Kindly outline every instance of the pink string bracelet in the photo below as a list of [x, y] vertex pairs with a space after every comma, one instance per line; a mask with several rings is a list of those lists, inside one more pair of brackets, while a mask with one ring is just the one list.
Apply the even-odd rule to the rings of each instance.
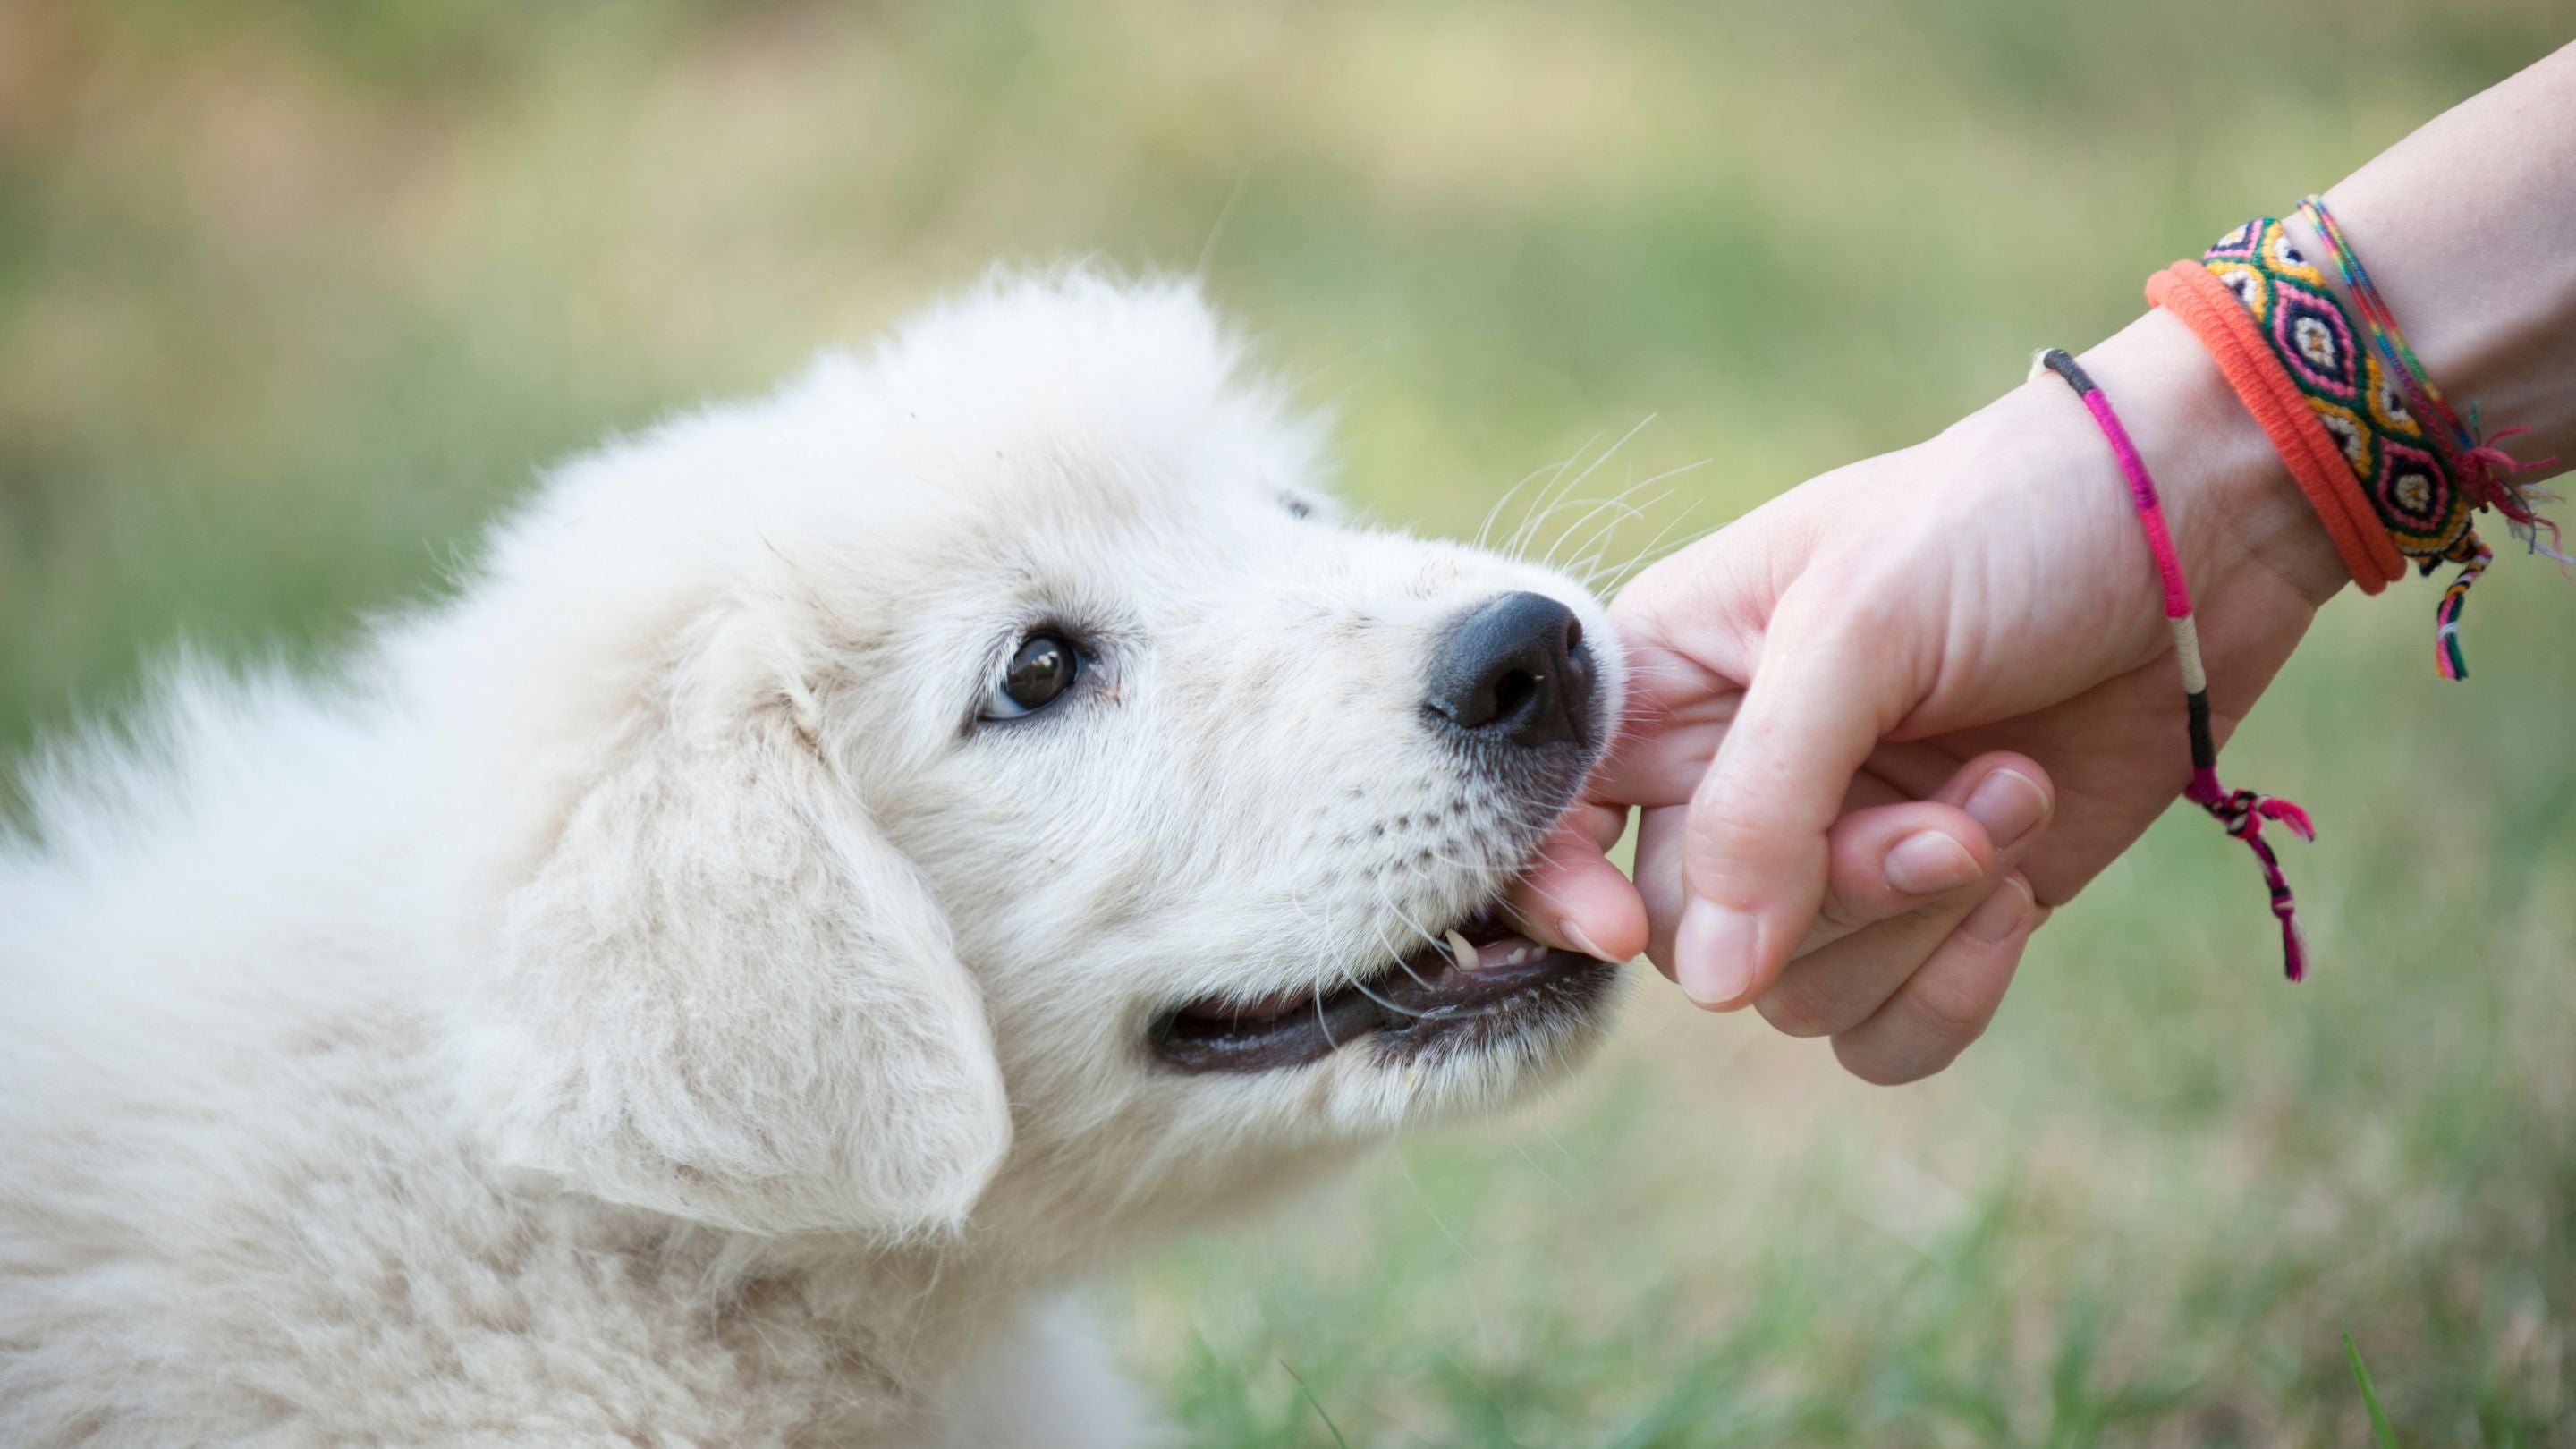
[[2164, 604], [2185, 689], [2192, 774], [2184, 797], [2208, 811], [2229, 834], [2247, 843], [2258, 859], [2270, 894], [2270, 909], [2281, 925], [2286, 975], [2293, 982], [2304, 979], [2307, 954], [2292, 895], [2273, 848], [2261, 837], [2264, 821], [2277, 821], [2303, 839], [2314, 840], [2313, 826], [2305, 811], [2295, 803], [2244, 789], [2228, 790], [2218, 779], [2206, 675], [2184, 576], [2150, 473], [2106, 397], [2076, 361], [2062, 349], [2048, 349], [2036, 355], [2030, 376], [2053, 371], [2076, 392], [2106, 439], [2126, 481], [2162, 583]]

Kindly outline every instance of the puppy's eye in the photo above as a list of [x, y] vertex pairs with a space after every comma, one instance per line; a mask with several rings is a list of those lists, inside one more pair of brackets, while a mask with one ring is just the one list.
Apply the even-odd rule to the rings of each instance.
[[982, 710], [984, 719], [1008, 719], [1027, 715], [1055, 701], [1073, 685], [1080, 672], [1079, 654], [1067, 640], [1054, 633], [1036, 633], [1024, 641], [1013, 655], [1004, 676], [989, 693]]
[[1293, 495], [1283, 493], [1279, 498], [1282, 505], [1292, 517], [1302, 520], [1312, 517], [1314, 511], [1312, 506]]

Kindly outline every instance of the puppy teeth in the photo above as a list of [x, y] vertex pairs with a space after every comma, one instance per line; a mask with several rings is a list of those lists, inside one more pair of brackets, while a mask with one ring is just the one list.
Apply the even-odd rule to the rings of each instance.
[[1453, 928], [1446, 932], [1446, 941], [1450, 948], [1456, 968], [1462, 971], [1472, 972], [1477, 969], [1478, 961], [1476, 948], [1457, 929]]

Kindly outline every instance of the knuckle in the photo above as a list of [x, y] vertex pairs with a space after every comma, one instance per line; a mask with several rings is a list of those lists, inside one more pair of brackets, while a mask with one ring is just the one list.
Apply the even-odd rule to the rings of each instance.
[[1930, 1036], [1959, 1050], [1983, 1035], [2001, 994], [1984, 981], [1966, 983], [1918, 982], [1912, 990], [1910, 1009]]
[[1702, 863], [1719, 860], [1736, 861], [1761, 858], [1765, 847], [1777, 840], [1777, 832], [1734, 806], [1732, 791], [1693, 801], [1684, 829], [1684, 855]]
[[[1874, 907], [1869, 898], [1843, 889], [1829, 889], [1817, 912], [1817, 928], [1811, 933], [1807, 949], [1817, 949], [1866, 930], [1874, 933], [1871, 940], [1891, 942], [1911, 939], [1936, 923], [1946, 924], [1956, 913], [1956, 902], [1975, 889], [1973, 885], [1921, 903], [1901, 902]], [[1918, 965], [1928, 948], [1916, 946], [1915, 955]]]

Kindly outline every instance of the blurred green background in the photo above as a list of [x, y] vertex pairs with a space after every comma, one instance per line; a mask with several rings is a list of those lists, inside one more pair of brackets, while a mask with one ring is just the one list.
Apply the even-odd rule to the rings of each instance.
[[[1705, 529], [1821, 468], [1920, 437], [2016, 382], [2034, 344], [2084, 345], [2134, 315], [2142, 276], [2251, 212], [2279, 208], [2576, 33], [2572, 0], [1772, 3], [867, 6], [0, 0], [0, 750], [130, 701], [148, 659], [184, 636], [224, 656], [327, 657], [375, 607], [418, 596], [544, 460], [708, 394], [763, 385], [827, 340], [862, 337], [999, 258], [1193, 267], [1312, 402], [1339, 410], [1348, 489], [1377, 516], [1467, 533], [1514, 480], [1646, 425], [1601, 468], [1601, 490], [1694, 462], [1647, 528]], [[2339, 1339], [2350, 1330], [2407, 1445], [2576, 1443], [2576, 855], [2574, 591], [2511, 557], [2478, 592], [2471, 685], [2440, 687], [2429, 665], [2430, 584], [2336, 607], [2231, 753], [2237, 771], [2315, 806], [2325, 838], [2290, 858], [2321, 960], [2310, 985], [2282, 985], [2261, 891], [2199, 820], [2168, 821], [2042, 935], [1989, 1039], [1930, 1085], [1880, 1092], [1750, 1020], [1701, 1018], [1649, 979], [1606, 1066], [1547, 1108], [1476, 1133], [1417, 1136], [1289, 1218], [1178, 1249], [1106, 1291], [1125, 1349], [1200, 1445], [1361, 1445], [2359, 1444], [2369, 1433]]]

